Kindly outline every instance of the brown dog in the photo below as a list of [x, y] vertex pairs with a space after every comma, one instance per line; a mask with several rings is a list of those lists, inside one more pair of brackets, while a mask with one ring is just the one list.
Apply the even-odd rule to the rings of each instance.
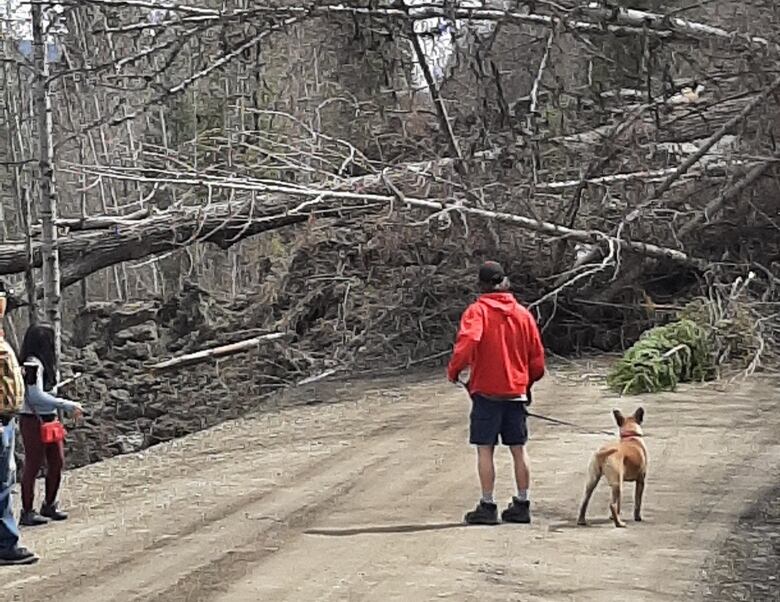
[[641, 521], [641, 507], [647, 468], [648, 454], [642, 438], [643, 434], [641, 426], [644, 416], [644, 409], [640, 407], [630, 416], [625, 418], [619, 410], [613, 410], [613, 415], [619, 428], [619, 441], [605, 445], [593, 456], [588, 469], [588, 477], [578, 519], [578, 525], [586, 525], [586, 510], [591, 497], [602, 475], [606, 477], [611, 489], [610, 513], [616, 527], [625, 527], [626, 523], [620, 519], [622, 490], [623, 482], [635, 482], [634, 521]]

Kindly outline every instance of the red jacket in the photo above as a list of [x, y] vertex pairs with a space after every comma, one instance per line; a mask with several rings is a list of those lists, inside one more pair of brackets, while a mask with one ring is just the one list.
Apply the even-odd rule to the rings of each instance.
[[447, 370], [449, 380], [454, 382], [467, 366], [471, 369], [469, 392], [496, 397], [511, 397], [525, 394], [529, 386], [543, 377], [545, 369], [544, 350], [538, 328], [532, 314], [518, 303], [511, 293], [491, 293], [483, 295], [464, 312], [452, 357]]

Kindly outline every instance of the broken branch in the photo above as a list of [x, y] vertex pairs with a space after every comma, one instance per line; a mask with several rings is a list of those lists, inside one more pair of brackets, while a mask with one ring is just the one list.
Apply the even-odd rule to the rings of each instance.
[[188, 354], [157, 363], [149, 367], [152, 371], [157, 372], [185, 367], [211, 360], [236, 354], [249, 351], [261, 344], [283, 338], [288, 335], [284, 333], [270, 333], [249, 339]]

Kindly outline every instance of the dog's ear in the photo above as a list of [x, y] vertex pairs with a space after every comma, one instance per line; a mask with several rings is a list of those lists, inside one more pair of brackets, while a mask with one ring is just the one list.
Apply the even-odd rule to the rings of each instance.
[[619, 409], [614, 409], [612, 413], [616, 422], [619, 427], [622, 427], [625, 421], [625, 418]]
[[634, 417], [637, 423], [641, 425], [643, 421], [645, 411], [644, 411], [643, 407], [640, 406], [634, 413]]

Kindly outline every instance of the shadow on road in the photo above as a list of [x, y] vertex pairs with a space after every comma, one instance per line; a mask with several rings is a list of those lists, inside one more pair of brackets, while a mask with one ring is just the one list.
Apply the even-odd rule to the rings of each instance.
[[594, 519], [588, 519], [588, 526], [578, 526], [575, 520], [571, 520], [552, 523], [548, 524], [548, 531], [553, 532], [561, 532], [568, 529], [586, 529], [590, 526], [613, 525], [611, 518], [598, 518]]
[[459, 528], [464, 528], [468, 526], [461, 522], [449, 522], [447, 523], [411, 524], [376, 526], [370, 526], [339, 529], [311, 529], [304, 532], [304, 534], [337, 537], [350, 536], [364, 534], [389, 534], [412, 533]]
[[[410, 524], [352, 527], [337, 529], [310, 529], [303, 532], [308, 535], [316, 535], [334, 537], [342, 537], [366, 534], [394, 534], [413, 533], [471, 527], [475, 528], [462, 522], [440, 522], [442, 523]], [[548, 524], [547, 531], [558, 532], [567, 529], [584, 529], [577, 525], [575, 520], [559, 521]], [[536, 513], [545, 518], [560, 519], [564, 513], [549, 509]], [[597, 519], [589, 519], [588, 523], [593, 526], [611, 524], [611, 520], [607, 518]]]

